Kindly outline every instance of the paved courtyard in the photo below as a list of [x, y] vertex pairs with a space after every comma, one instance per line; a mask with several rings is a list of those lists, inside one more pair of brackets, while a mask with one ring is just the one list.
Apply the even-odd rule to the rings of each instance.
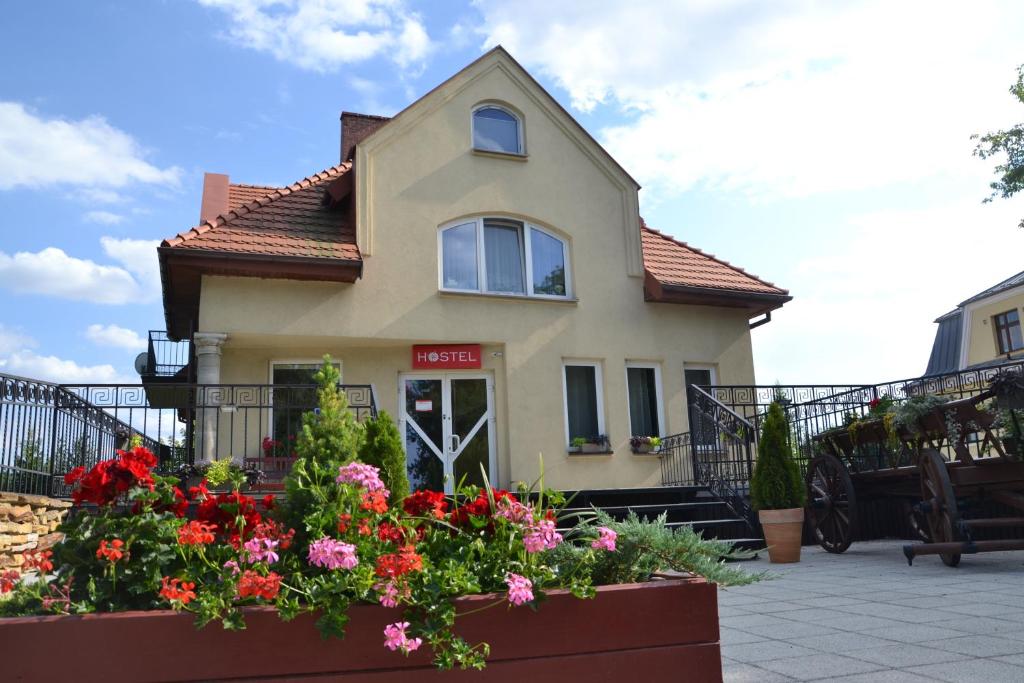
[[720, 591], [721, 644], [726, 683], [825, 680], [856, 682], [905, 682], [944, 681], [963, 683], [975, 681], [1024, 683], [1024, 551], [964, 556], [959, 569], [947, 568], [937, 556], [918, 557], [910, 568], [902, 553], [900, 540], [855, 543], [844, 555], [831, 555], [816, 547], [805, 547], [800, 565], [770, 565], [766, 556], [744, 566], [772, 571], [777, 578], [750, 586]]

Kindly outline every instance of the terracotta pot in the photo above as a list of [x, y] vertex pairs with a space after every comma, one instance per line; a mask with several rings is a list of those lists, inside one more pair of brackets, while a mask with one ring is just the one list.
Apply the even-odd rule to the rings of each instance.
[[800, 561], [801, 544], [804, 514], [804, 508], [794, 508], [778, 510], [759, 510], [759, 519], [764, 533], [765, 541], [768, 547], [769, 556], [772, 563], [791, 563]]
[[[77, 683], [124, 681], [223, 681], [339, 680], [354, 683], [473, 681], [551, 683], [630, 680], [657, 683], [680, 680], [682, 671], [690, 681], [722, 682], [716, 586], [701, 579], [680, 579], [598, 587], [595, 600], [579, 600], [563, 590], [551, 591], [538, 611], [501, 605], [479, 610], [505, 597], [501, 595], [472, 596], [455, 600], [457, 612], [469, 613], [457, 620], [456, 631], [471, 643], [488, 642], [492, 648], [486, 671], [436, 671], [427, 646], [407, 657], [385, 650], [383, 626], [400, 620], [401, 610], [361, 604], [350, 607], [345, 639], [322, 639], [314, 627], [315, 615], [305, 614], [283, 623], [272, 608], [243, 608], [247, 629], [229, 632], [214, 623], [198, 631], [193, 615], [165, 610], [155, 611], [0, 619], [0, 658], [3, 680], [50, 681], [71, 674]], [[96, 656], [117, 648], [115, 673]]]

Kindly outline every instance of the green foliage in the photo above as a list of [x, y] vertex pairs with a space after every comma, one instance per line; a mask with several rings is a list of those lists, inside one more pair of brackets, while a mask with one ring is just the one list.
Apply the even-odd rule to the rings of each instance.
[[323, 364], [314, 377], [317, 384], [318, 409], [303, 414], [301, 431], [297, 439], [295, 449], [298, 457], [285, 481], [286, 498], [280, 513], [281, 520], [296, 531], [295, 543], [300, 550], [306, 548], [310, 538], [317, 538], [329, 532], [336, 524], [339, 515], [343, 513], [342, 500], [334, 483], [339, 467], [355, 460], [363, 442], [364, 430], [349, 409], [346, 395], [339, 386], [340, 374], [326, 354]]
[[393, 501], [400, 501], [408, 495], [410, 490], [405, 454], [400, 433], [392, 418], [386, 411], [380, 411], [377, 417], [369, 419], [364, 423], [365, 439], [359, 453], [359, 461], [379, 467], [381, 478], [389, 490]]
[[[595, 510], [593, 516], [576, 527], [571, 535], [592, 536], [595, 525], [611, 528], [617, 535], [615, 552], [592, 555], [592, 565], [588, 568], [592, 585], [642, 582], [650, 579], [651, 575], [660, 571], [690, 572], [722, 586], [746, 585], [762, 579], [765, 574], [752, 574], [734, 565], [726, 564], [727, 560], [748, 559], [753, 556], [753, 552], [734, 548], [729, 542], [703, 538], [688, 525], [673, 529], [667, 526], [664, 514], [653, 520], [640, 519], [633, 511], [624, 521], [616, 521], [601, 510]], [[581, 546], [565, 543], [547, 552], [557, 572], [564, 574], [578, 563], [582, 554]]]
[[[1007, 161], [996, 165], [995, 169], [998, 179], [989, 184], [993, 193], [983, 201], [988, 202], [997, 197], [1008, 198], [1024, 190], [1024, 122], [1004, 130], [1000, 130], [983, 135], [975, 135], [971, 138], [979, 140], [973, 154], [983, 160], [995, 155], [1005, 155]], [[1018, 68], [1017, 81], [1010, 87], [1009, 92], [1024, 105], [1024, 63]], [[1024, 228], [1024, 219], [1019, 225]]]
[[751, 481], [751, 499], [754, 509], [787, 509], [803, 507], [805, 498], [805, 492], [799, 469], [793, 458], [787, 438], [789, 427], [782, 405], [776, 400], [770, 406], [762, 426], [762, 432], [758, 447], [758, 453]]
[[233, 462], [229, 459], [211, 461], [204, 471], [204, 475], [209, 484], [215, 487], [219, 487], [232, 479], [232, 468]]
[[896, 428], [910, 431], [915, 433], [920, 431], [919, 420], [945, 405], [946, 400], [939, 396], [929, 394], [929, 395], [911, 397], [893, 410], [893, 423]]

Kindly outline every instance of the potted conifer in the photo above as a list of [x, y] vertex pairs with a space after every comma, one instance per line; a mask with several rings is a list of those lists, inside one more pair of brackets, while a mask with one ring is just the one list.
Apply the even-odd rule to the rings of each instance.
[[771, 562], [776, 563], [798, 562], [800, 558], [805, 492], [798, 467], [792, 456], [788, 440], [788, 425], [784, 410], [779, 402], [775, 401], [770, 406], [762, 427], [762, 431], [758, 447], [758, 455], [751, 481], [751, 498], [754, 509], [758, 510]]

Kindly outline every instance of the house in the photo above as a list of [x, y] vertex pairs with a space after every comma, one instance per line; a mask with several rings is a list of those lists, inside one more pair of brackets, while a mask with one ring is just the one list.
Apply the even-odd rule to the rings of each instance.
[[[206, 175], [199, 225], [161, 243], [159, 253], [167, 331], [173, 339], [192, 339], [199, 383], [306, 383], [325, 352], [338, 362], [344, 383], [372, 386], [375, 404], [395, 417], [405, 438], [413, 485], [450, 486], [453, 478], [479, 482], [481, 465], [496, 484], [535, 480], [543, 467], [547, 485], [564, 488], [628, 487], [659, 484], [659, 457], [632, 453], [630, 436], [675, 434], [687, 430], [686, 384], [754, 384], [750, 330], [791, 298], [787, 291], [645, 225], [638, 212], [638, 183], [501, 47], [495, 48], [391, 118], [342, 113], [341, 163], [283, 188], [235, 184], [225, 175]], [[200, 457], [234, 456], [260, 448], [251, 436], [213, 439], [209, 423]], [[294, 427], [276, 414], [265, 423], [275, 439]], [[599, 442], [598, 453], [572, 452], [577, 438]]]
[[1024, 305], [1024, 272], [1021, 272], [963, 301], [954, 309], [935, 320], [938, 327], [925, 375], [928, 376], [992, 366], [1024, 358], [1024, 337], [1021, 330], [1021, 316]]

